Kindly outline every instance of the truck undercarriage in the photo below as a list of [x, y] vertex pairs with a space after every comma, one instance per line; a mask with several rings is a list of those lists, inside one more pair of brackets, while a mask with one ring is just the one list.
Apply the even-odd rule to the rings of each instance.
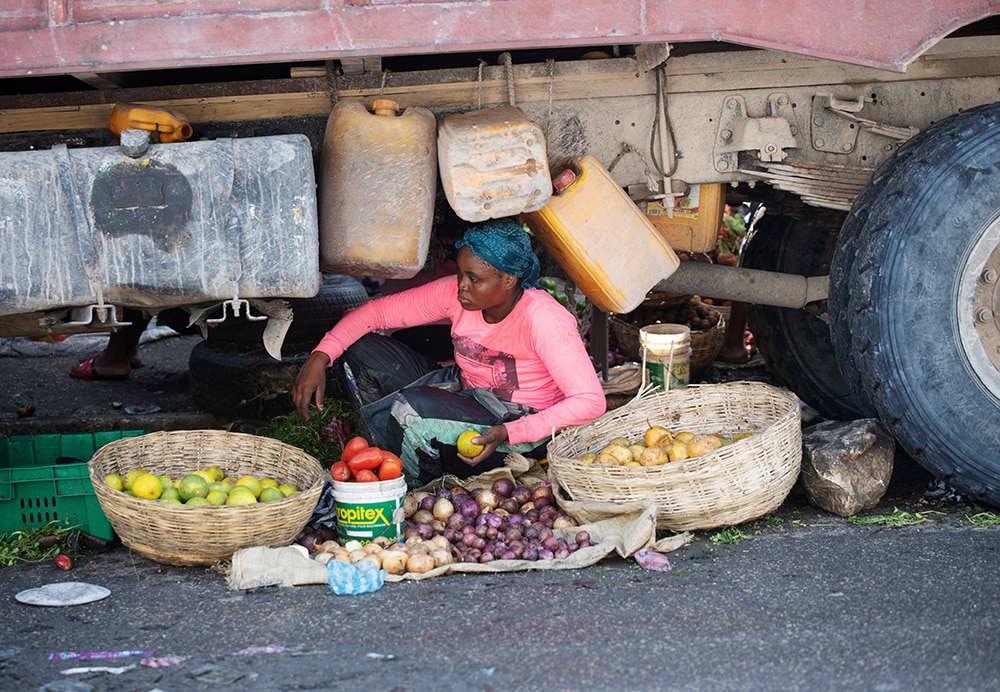
[[[181, 111], [191, 122], [195, 140], [305, 134], [317, 160], [327, 116], [338, 101], [392, 99], [403, 109], [421, 105], [439, 117], [507, 104], [517, 105], [543, 129], [550, 163], [585, 155], [597, 157], [638, 205], [684, 196], [693, 185], [723, 185], [731, 198], [761, 201], [768, 211], [745, 250], [741, 268], [686, 264], [655, 287], [662, 291], [709, 295], [747, 302], [758, 345], [788, 385], [828, 417], [878, 417], [920, 463], [977, 499], [1000, 504], [1000, 468], [994, 452], [1000, 442], [1000, 212], [1000, 45], [996, 40], [998, 2], [937, 3], [914, 14], [910, 3], [807, 5], [825, 21], [802, 22], [800, 3], [773, 2], [746, 17], [741, 2], [709, 2], [704, 15], [680, 12], [664, 3], [620, 3], [613, 14], [597, 2], [572, 8], [541, 0], [482, 3], [349, 1], [336, 7], [258, 0], [227, 16], [205, 12], [197, 2], [173, 3], [189, 11], [155, 17], [139, 3], [117, 3], [114, 21], [99, 2], [24, 3], [0, 19], [0, 50], [7, 56], [0, 75], [0, 151], [9, 152], [116, 146], [107, 118], [117, 102]], [[5, 333], [26, 333], [46, 316], [5, 311]], [[152, 39], [169, 28], [170, 42]]]

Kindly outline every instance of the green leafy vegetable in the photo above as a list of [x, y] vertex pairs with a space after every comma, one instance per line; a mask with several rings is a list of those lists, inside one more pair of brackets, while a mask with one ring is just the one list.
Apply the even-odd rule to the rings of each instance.
[[882, 515], [874, 515], [862, 517], [849, 517], [848, 522], [858, 525], [877, 525], [887, 527], [899, 527], [923, 523], [928, 521], [928, 515], [937, 514], [942, 514], [941, 512], [929, 511], [913, 513], [894, 508], [892, 514]]
[[69, 553], [75, 551], [79, 531], [51, 523], [40, 527], [0, 534], [0, 567], [8, 567], [20, 562], [40, 563], [53, 559], [58, 553]]
[[356, 434], [356, 424], [350, 402], [329, 398], [324, 400], [324, 410], [320, 412], [314, 404], [310, 406], [310, 419], [305, 421], [296, 411], [273, 418], [265, 427], [255, 431], [258, 435], [272, 438], [301, 449], [318, 460], [323, 468], [328, 468], [339, 459], [342, 448], [341, 436], [349, 437]]

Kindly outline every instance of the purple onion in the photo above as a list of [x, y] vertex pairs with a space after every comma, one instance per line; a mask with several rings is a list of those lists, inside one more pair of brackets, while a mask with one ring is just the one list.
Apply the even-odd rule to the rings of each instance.
[[498, 530], [502, 525], [503, 522], [502, 517], [496, 514], [490, 513], [486, 515], [486, 520], [489, 526]]
[[511, 515], [517, 513], [521, 505], [517, 501], [512, 498], [505, 498], [500, 502], [499, 508]]
[[420, 538], [426, 540], [431, 538], [435, 533], [433, 527], [429, 524], [419, 524], [417, 527], [417, 531]]
[[481, 555], [479, 559], [479, 563], [488, 563], [494, 561], [494, 556], [492, 552], [484, 551]]
[[482, 537], [476, 536], [473, 540], [472, 547], [476, 549], [481, 550], [485, 547], [486, 543], [486, 539]]
[[535, 561], [539, 559], [539, 551], [537, 547], [531, 544], [526, 544], [521, 555], [524, 560]]
[[512, 513], [508, 520], [508, 525], [512, 527], [521, 525], [524, 519], [523, 515], [518, 513]]
[[515, 486], [512, 480], [506, 478], [502, 478], [495, 481], [492, 485], [491, 490], [497, 495], [502, 498], [506, 498], [510, 496]]
[[486, 537], [491, 539], [495, 539], [499, 534], [499, 529], [492, 526], [487, 525], [486, 530]]
[[589, 542], [591, 537], [588, 531], [582, 530], [576, 533], [575, 537], [575, 541], [579, 544], [583, 544]]
[[467, 518], [474, 518], [480, 515], [478, 503], [472, 501], [468, 501], [462, 504], [461, 509], [462, 515]]
[[574, 542], [569, 544], [568, 544], [567, 548], [572, 554], [572, 552], [576, 552], [579, 548], [580, 547], [578, 543]]
[[501, 554], [501, 559], [508, 560], [512, 560], [517, 559], [517, 555], [511, 550], [506, 550]]
[[450, 514], [445, 523], [448, 529], [457, 530], [461, 529], [464, 525], [465, 520], [461, 513], [457, 512]]
[[554, 559], [565, 559], [569, 557], [570, 551], [566, 548], [558, 548], [554, 553]]
[[519, 506], [531, 501], [532, 499], [532, 491], [525, 486], [516, 486], [509, 496], [517, 502]]
[[437, 498], [432, 495], [428, 495], [430, 496], [423, 497], [418, 505], [418, 509], [422, 509], [427, 511], [432, 512], [435, 501], [436, 502]]
[[554, 559], [554, 553], [550, 550], [546, 548], [542, 548], [538, 550], [538, 560], [550, 560]]
[[478, 537], [473, 533], [464, 533], [461, 539], [462, 544], [467, 547], [473, 547], [474, 543]]
[[516, 540], [509, 542], [508, 549], [516, 555], [514, 556], [521, 556], [527, 547], [525, 543]]
[[547, 549], [551, 551], [556, 551], [559, 547], [559, 541], [553, 536], [547, 536], [542, 542], [542, 546]]

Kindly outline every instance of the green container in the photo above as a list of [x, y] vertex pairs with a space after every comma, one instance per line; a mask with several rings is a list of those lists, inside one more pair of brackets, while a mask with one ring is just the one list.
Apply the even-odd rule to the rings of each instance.
[[0, 439], [0, 532], [9, 532], [56, 523], [107, 540], [114, 538], [114, 532], [99, 503], [89, 478], [88, 461], [101, 446], [118, 439], [146, 434], [143, 430], [86, 433], [25, 435]]

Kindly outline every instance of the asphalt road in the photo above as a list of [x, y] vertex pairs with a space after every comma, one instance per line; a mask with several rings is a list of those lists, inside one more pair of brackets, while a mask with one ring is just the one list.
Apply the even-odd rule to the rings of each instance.
[[[644, 571], [632, 559], [608, 558], [588, 569], [494, 574], [456, 574], [418, 582], [389, 583], [372, 595], [336, 596], [324, 585], [230, 591], [219, 569], [159, 565], [120, 546], [84, 551], [71, 572], [57, 571], [50, 563], [0, 568], [0, 596], [6, 607], [0, 626], [0, 690], [370, 689], [743, 690], [997, 690], [1000, 680], [1000, 526], [978, 528], [964, 517], [962, 504], [924, 498], [929, 475], [906, 458], [898, 458], [891, 486], [879, 505], [865, 515], [889, 515], [894, 508], [922, 514], [923, 523], [898, 528], [859, 525], [813, 508], [796, 489], [770, 520], [743, 527], [746, 539], [718, 544], [718, 531], [697, 532], [692, 543], [670, 554], [671, 573]], [[0, 402], [28, 392], [37, 408], [28, 424], [5, 410], [0, 418], [9, 433], [70, 423], [171, 425], [207, 421], [184, 397], [184, 353], [190, 336], [144, 346], [146, 365], [129, 383], [78, 383], [65, 376], [75, 357], [0, 358]], [[24, 590], [70, 579], [108, 587], [110, 597], [84, 606], [48, 607], [21, 604], [13, 596]], [[184, 659], [161, 669], [139, 665], [140, 658], [51, 660], [59, 652], [114, 652], [138, 651]], [[129, 418], [123, 408], [158, 402], [160, 412]], [[99, 671], [65, 674], [69, 669], [90, 667], [127, 668], [117, 674]]]

